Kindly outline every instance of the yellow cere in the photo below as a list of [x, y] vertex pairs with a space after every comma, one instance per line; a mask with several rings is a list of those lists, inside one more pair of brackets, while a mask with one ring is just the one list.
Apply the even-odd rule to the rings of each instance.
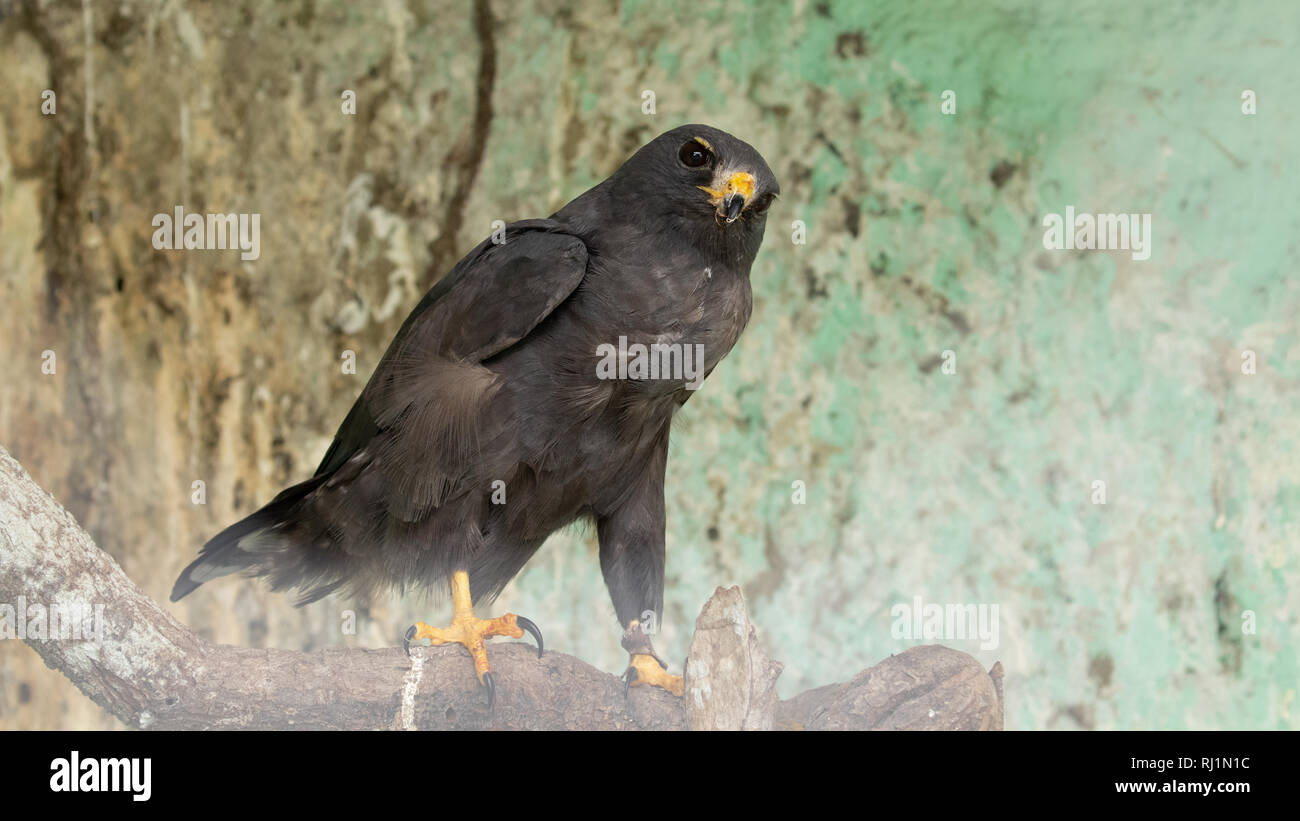
[[729, 176], [726, 183], [721, 191], [705, 186], [698, 186], [699, 189], [709, 194], [714, 204], [720, 204], [732, 195], [739, 192], [747, 203], [752, 197], [756, 183], [754, 178], [749, 172], [735, 172]]

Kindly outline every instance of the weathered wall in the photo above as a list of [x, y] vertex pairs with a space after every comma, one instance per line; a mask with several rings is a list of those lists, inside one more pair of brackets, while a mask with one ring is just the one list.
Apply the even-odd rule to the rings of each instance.
[[[1008, 727], [1295, 727], [1300, 591], [1300, 362], [1295, 193], [1300, 10], [1293, 4], [1077, 2], [526, 2], [204, 4], [200, 2], [0, 4], [0, 315], [0, 440], [158, 600], [205, 538], [312, 471], [343, 415], [417, 296], [498, 220], [545, 215], [608, 174], [641, 142], [681, 122], [704, 121], [732, 131], [762, 150], [784, 186], [754, 273], [755, 317], [738, 347], [681, 415], [669, 468], [669, 594], [661, 651], [680, 660], [698, 609], [716, 585], [740, 583], [773, 657], [786, 662], [781, 695], [843, 678], [912, 643], [891, 637], [890, 607], [898, 602], [998, 603], [1001, 646], [945, 642], [1005, 664]], [[176, 616], [223, 643], [294, 648], [394, 643], [411, 620], [443, 614], [420, 600], [326, 601], [298, 610], [257, 583], [226, 579], [171, 607]], [[541, 622], [549, 644], [615, 672], [625, 662], [589, 532], [557, 534], [498, 604]], [[0, 728], [115, 726], [19, 642], [0, 642]], [[1155, 250], [1145, 263], [1124, 252], [1045, 252], [1040, 218], [1070, 205], [1081, 211], [1153, 213]], [[179, 204], [188, 210], [261, 213], [261, 254], [154, 251], [150, 218]], [[1258, 114], [1242, 115], [1241, 90], [1258, 93]], [[340, 112], [341, 90], [357, 91], [356, 116]], [[794, 245], [786, 225], [806, 221], [808, 244]], [[57, 114], [40, 114], [42, 90], [57, 92]], [[340, 372], [341, 351], [357, 352], [358, 374]], [[1257, 352], [1258, 373], [1240, 373], [1242, 350]], [[191, 504], [192, 481], [207, 482], [207, 505]], [[347, 608], [360, 614], [356, 636], [340, 629]], [[807, 505], [791, 504], [793, 481], [807, 483]], [[1107, 504], [1091, 503], [1093, 481], [1107, 481]], [[957, 114], [939, 111], [945, 89], [956, 91]], [[657, 113], [642, 114], [642, 90], [657, 93]], [[41, 373], [44, 350], [57, 353], [57, 374]], [[1242, 610], [1255, 612], [1257, 633], [1242, 634]], [[944, 349], [956, 353], [955, 375], [938, 365]]]

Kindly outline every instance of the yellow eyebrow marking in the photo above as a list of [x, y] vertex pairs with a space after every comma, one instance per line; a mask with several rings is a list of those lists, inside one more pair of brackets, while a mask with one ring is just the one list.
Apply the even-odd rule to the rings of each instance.
[[692, 139], [699, 143], [707, 149], [712, 151], [712, 147], [710, 143], [702, 137], [696, 136]]

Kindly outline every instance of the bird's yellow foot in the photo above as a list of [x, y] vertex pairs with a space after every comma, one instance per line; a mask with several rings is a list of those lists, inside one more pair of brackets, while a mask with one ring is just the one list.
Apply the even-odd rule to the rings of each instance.
[[684, 690], [684, 681], [682, 676], [670, 675], [660, 661], [654, 656], [642, 654], [633, 654], [630, 658], [629, 665], [624, 675], [627, 686], [658, 686], [675, 696], [682, 697]]
[[492, 619], [480, 619], [473, 614], [467, 574], [459, 572], [453, 576], [452, 585], [454, 614], [451, 625], [446, 628], [437, 628], [420, 621], [408, 629], [404, 636], [404, 651], [410, 656], [410, 641], [428, 638], [432, 645], [461, 644], [471, 653], [479, 683], [487, 690], [489, 709], [493, 706], [495, 698], [495, 684], [487, 659], [485, 639], [497, 636], [522, 638], [526, 630], [537, 641], [539, 659], [543, 653], [544, 643], [540, 630], [531, 620], [514, 614], [508, 614]]
[[633, 620], [628, 626], [622, 637], [622, 646], [630, 653], [629, 665], [623, 676], [627, 688], [633, 686], [657, 686], [678, 697], [682, 697], [684, 690], [683, 677], [667, 674], [667, 665], [655, 652], [649, 637], [643, 630], [638, 620]]

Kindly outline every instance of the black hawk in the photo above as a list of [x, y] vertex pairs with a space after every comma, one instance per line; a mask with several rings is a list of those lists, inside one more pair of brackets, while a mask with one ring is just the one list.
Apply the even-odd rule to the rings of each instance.
[[596, 523], [601, 567], [630, 656], [626, 679], [681, 694], [682, 678], [668, 675], [641, 622], [646, 614], [662, 615], [665, 566], [665, 470], [672, 417], [736, 342], [751, 314], [750, 270], [763, 238], [766, 212], [780, 188], [765, 160], [749, 144], [710, 126], [688, 125], [666, 132], [639, 149], [614, 174], [546, 219], [520, 220], [472, 250], [422, 298], [400, 328], [311, 479], [283, 490], [267, 505], [213, 537], [177, 579], [170, 599], [177, 601], [208, 580], [235, 572], [268, 577], [273, 589], [298, 589], [300, 605], [337, 591], [362, 596], [386, 587], [452, 589], [452, 626], [442, 629], [418, 622], [405, 638], [464, 644], [470, 650], [480, 683], [495, 694], [483, 640], [492, 636], [522, 637], [526, 628], [543, 648], [541, 634], [531, 621], [511, 614], [488, 620], [476, 618], [472, 604], [492, 601], [554, 531], [584, 517]]

